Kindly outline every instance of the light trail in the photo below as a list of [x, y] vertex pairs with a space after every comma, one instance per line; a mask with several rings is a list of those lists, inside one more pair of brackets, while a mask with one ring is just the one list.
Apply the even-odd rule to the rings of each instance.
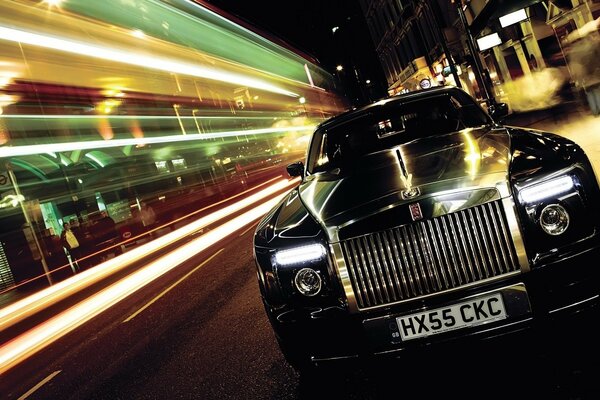
[[212, 133], [193, 134], [181, 135], [169, 135], [165, 136], [122, 139], [100, 140], [59, 143], [50, 143], [33, 145], [11, 146], [0, 147], [0, 157], [11, 157], [58, 152], [62, 152], [129, 146], [144, 146], [150, 144], [172, 143], [241, 136], [257, 135], [283, 132], [312, 131], [315, 126], [296, 126], [298, 127], [265, 128], [246, 130], [240, 130]]
[[224, 251], [224, 247], [213, 254], [208, 258], [181, 278], [167, 288], [158, 295], [124, 320], [123, 320], [122, 324], [130, 321], [168, 293], [169, 292], [186, 279], [209, 262], [218, 255]]
[[175, 120], [179, 119], [186, 120], [204, 119], [209, 120], [246, 120], [250, 119], [265, 120], [272, 120], [276, 117], [272, 115], [266, 116], [233, 116], [204, 115], [190, 116], [182, 116], [152, 115], [113, 115], [109, 114], [105, 115], [87, 115], [65, 114], [46, 114], [42, 115], [28, 114], [2, 114], [2, 119], [29, 119], [50, 120], [54, 119], [93, 120]]
[[35, 327], [9, 342], [0, 348], [0, 375], [52, 343], [61, 337], [70, 332], [156, 279], [220, 241], [225, 237], [254, 222], [265, 214], [280, 201], [284, 195], [280, 195], [259, 205], [250, 211], [248, 211], [184, 245], [135, 272], [118, 282]]
[[116, 62], [172, 73], [176, 73], [254, 88], [291, 97], [301, 97], [297, 94], [261, 80], [200, 65], [173, 61], [169, 59], [139, 54], [129, 51], [99, 46], [22, 30], [0, 26], [0, 38], [7, 41], [21, 43], [44, 48]]
[[157, 251], [206, 226], [219, 221], [242, 209], [272, 196], [281, 190], [289, 188], [298, 181], [290, 181], [282, 179], [260, 191], [220, 210], [214, 212], [176, 230], [131, 250], [121, 255], [82, 272], [6, 307], [0, 310], [0, 331], [5, 330], [16, 323], [65, 298], [113, 274], [153, 252]]

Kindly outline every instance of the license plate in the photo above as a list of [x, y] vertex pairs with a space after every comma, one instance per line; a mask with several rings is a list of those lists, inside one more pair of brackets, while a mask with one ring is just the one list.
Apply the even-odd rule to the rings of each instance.
[[507, 318], [507, 317], [501, 293], [497, 293], [468, 300], [448, 306], [426, 311], [398, 317], [396, 319], [400, 335], [403, 341], [415, 339], [450, 331], [478, 325]]

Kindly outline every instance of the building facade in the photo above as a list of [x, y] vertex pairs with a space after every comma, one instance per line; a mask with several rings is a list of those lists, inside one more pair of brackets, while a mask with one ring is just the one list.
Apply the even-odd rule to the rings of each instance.
[[[497, 35], [499, 43], [491, 48], [478, 52], [485, 68], [489, 71], [494, 95], [497, 99], [508, 102], [514, 110], [519, 111], [551, 107], [570, 99], [575, 100], [579, 89], [570, 64], [568, 35], [600, 16], [600, 0], [517, 1], [506, 4], [501, 2], [477, 0], [463, 4], [470, 34], [477, 39]], [[559, 86], [568, 88], [569, 93], [558, 95], [560, 90]], [[541, 90], [538, 80], [543, 80], [545, 90]], [[510, 20], [510, 15], [516, 17]]]
[[396, 0], [387, 0], [371, 1], [361, 0], [361, 6], [365, 15], [378, 55], [386, 76], [390, 95], [431, 86], [444, 85], [460, 86], [477, 97], [482, 97], [472, 72], [467, 49], [461, 34], [461, 26], [457, 11], [456, 5], [448, 1]]
[[[552, 82], [545, 88], [556, 93], [564, 83], [573, 83], [564, 39], [572, 32], [600, 16], [600, 0], [515, 1], [483, 0], [462, 1], [444, 0], [360, 0], [381, 63], [386, 75], [389, 95], [414, 90], [431, 85], [455, 85], [461, 87], [483, 103], [506, 101], [515, 111], [552, 106], [553, 102], [544, 102], [549, 93], [539, 89], [536, 78]], [[495, 39], [491, 46], [483, 47], [482, 39]], [[563, 99], [553, 97], [555, 102]], [[509, 15], [517, 17], [510, 20]]]

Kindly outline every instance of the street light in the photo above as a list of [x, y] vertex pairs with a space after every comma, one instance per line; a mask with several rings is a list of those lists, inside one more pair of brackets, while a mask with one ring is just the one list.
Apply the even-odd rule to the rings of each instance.
[[304, 112], [305, 117], [307, 113], [305, 102], [306, 104], [306, 100], [305, 97], [300, 97], [299, 99], [299, 103], [302, 104], [304, 111]]
[[341, 71], [343, 70], [343, 66], [341, 65], [337, 65], [336, 68], [337, 71]]

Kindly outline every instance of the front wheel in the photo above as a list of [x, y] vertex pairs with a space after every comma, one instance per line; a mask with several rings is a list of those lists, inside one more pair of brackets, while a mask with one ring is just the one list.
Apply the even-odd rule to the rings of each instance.
[[291, 365], [300, 375], [312, 375], [317, 371], [318, 367], [312, 361], [309, 354], [304, 349], [304, 348], [296, 343], [292, 343], [277, 336], [277, 340], [281, 351], [287, 363]]

